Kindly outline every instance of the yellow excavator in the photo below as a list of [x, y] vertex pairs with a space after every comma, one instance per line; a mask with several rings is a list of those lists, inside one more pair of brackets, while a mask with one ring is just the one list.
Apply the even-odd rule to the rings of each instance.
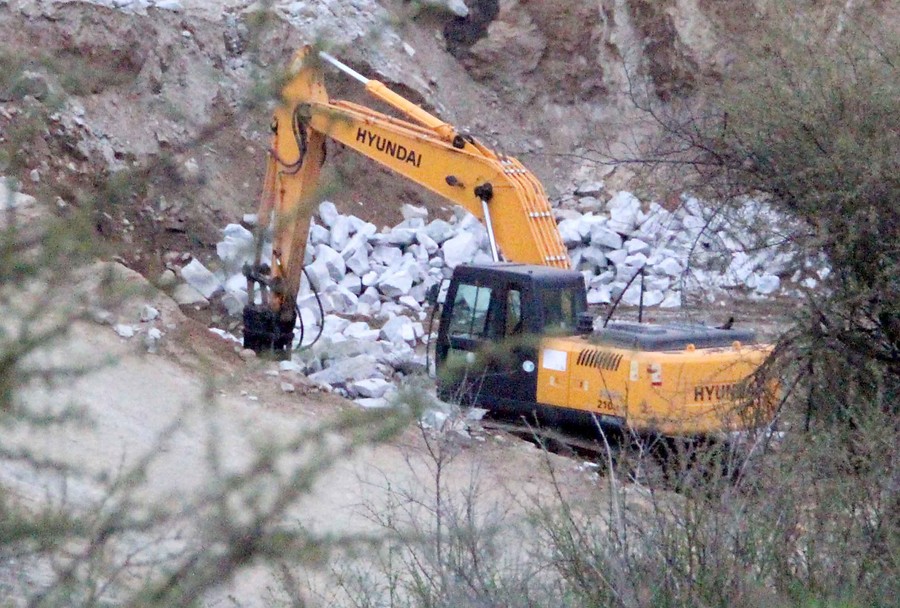
[[[584, 276], [572, 269], [542, 184], [518, 160], [495, 152], [377, 82], [365, 77], [328, 54], [305, 47], [294, 56], [272, 124], [273, 137], [258, 216], [259, 227], [274, 225], [272, 266], [257, 262], [246, 270], [250, 303], [244, 310], [244, 346], [258, 351], [283, 355], [291, 350], [297, 316], [296, 305], [320, 168], [325, 161], [327, 139], [337, 141], [470, 211], [485, 224], [494, 263], [461, 265], [454, 269], [441, 310], [435, 349], [439, 396], [560, 429], [617, 429], [633, 433], [672, 436], [709, 436], [755, 428], [770, 421], [777, 398], [777, 384], [757, 381], [756, 373], [771, 351], [771, 345], [757, 344], [753, 331], [691, 324], [662, 325], [616, 322], [595, 330], [588, 312]], [[406, 116], [397, 118], [351, 102], [328, 98], [321, 69], [327, 62], [362, 83], [368, 93]]]

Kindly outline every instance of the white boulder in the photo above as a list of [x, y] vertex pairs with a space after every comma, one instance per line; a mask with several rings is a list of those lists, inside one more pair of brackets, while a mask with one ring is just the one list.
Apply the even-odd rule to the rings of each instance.
[[557, 223], [567, 219], [572, 219], [577, 220], [582, 217], [582, 213], [572, 209], [554, 208], [553, 213], [554, 217]]
[[374, 341], [378, 339], [380, 335], [380, 330], [371, 328], [368, 323], [361, 321], [351, 323], [343, 330], [343, 334], [349, 339], [370, 341]]
[[408, 271], [402, 268], [397, 270], [386, 272], [378, 281], [376, 285], [379, 291], [387, 297], [393, 299], [408, 295], [413, 284], [413, 278]]
[[590, 241], [592, 245], [609, 249], [621, 249], [623, 245], [623, 239], [617, 232], [609, 228], [608, 224], [597, 224], [592, 227], [590, 234]]
[[657, 264], [656, 264], [655, 268], [662, 273], [668, 276], [673, 277], [680, 275], [683, 271], [683, 267], [679, 261], [671, 257], [667, 257]]
[[383, 409], [390, 408], [391, 406], [390, 402], [384, 398], [359, 398], [353, 401], [365, 409]]
[[606, 270], [599, 274], [592, 277], [587, 285], [591, 288], [596, 288], [602, 285], [606, 285], [611, 283], [615, 280], [616, 272], [613, 270]]
[[135, 335], [135, 328], [128, 324], [117, 324], [113, 328], [116, 333], [121, 337], [126, 339], [131, 338]]
[[149, 353], [158, 353], [159, 345], [162, 339], [163, 335], [162, 331], [155, 327], [148, 328], [148, 331], [144, 338], [144, 344]]
[[384, 242], [387, 244], [402, 248], [410, 245], [416, 240], [417, 234], [417, 230], [412, 228], [394, 228], [387, 233]]
[[645, 267], [647, 263], [647, 256], [640, 252], [628, 255], [623, 262], [623, 265], [631, 268], [638, 269]]
[[404, 306], [415, 312], [417, 312], [422, 309], [421, 305], [417, 299], [411, 295], [404, 295], [397, 298], [398, 302], [399, 303]]
[[[638, 280], [634, 282], [625, 292], [622, 298], [622, 302], [627, 305], [634, 306], [638, 306], [641, 302], [641, 287]], [[664, 300], [665, 296], [663, 292], [658, 290], [644, 290], [643, 295], [643, 305], [649, 307], [655, 306], [659, 304]]]
[[628, 255], [626, 251], [622, 249], [610, 251], [605, 254], [609, 262], [610, 262], [617, 267], [623, 264]]
[[638, 232], [642, 235], [649, 239], [654, 240], [660, 236], [666, 231], [672, 232], [677, 231], [679, 227], [673, 218], [671, 213], [657, 203], [654, 202], [649, 205], [649, 209], [647, 215], [638, 227]]
[[28, 207], [36, 203], [36, 200], [33, 196], [19, 192], [12, 186], [13, 182], [4, 177], [0, 176], [0, 209], [6, 209], [23, 207]]
[[230, 274], [240, 272], [244, 264], [252, 262], [255, 254], [255, 242], [254, 235], [247, 229], [239, 224], [228, 224], [223, 231], [223, 240], [217, 244], [216, 249], [218, 257], [222, 261], [225, 271]]
[[315, 262], [324, 264], [332, 281], [339, 282], [343, 277], [346, 272], [346, 263], [342, 255], [334, 249], [326, 245], [320, 245], [316, 248], [315, 255]]
[[315, 382], [328, 384], [334, 386], [339, 386], [347, 383], [380, 376], [375, 358], [367, 353], [335, 361], [321, 371], [309, 375], [309, 379]]
[[382, 327], [380, 333], [380, 337], [385, 340], [392, 343], [414, 342], [416, 339], [416, 333], [411, 320], [407, 317], [401, 315], [397, 315], [390, 318]]
[[439, 249], [439, 245], [434, 239], [430, 237], [424, 228], [416, 233], [416, 241], [422, 246], [429, 256], [435, 255]]
[[661, 308], [681, 308], [681, 291], [674, 290], [668, 292], [665, 296], [663, 300], [660, 304]]
[[323, 329], [323, 335], [331, 337], [336, 334], [342, 333], [351, 323], [350, 321], [336, 315], [329, 314], [325, 317]]
[[318, 214], [324, 225], [329, 228], [333, 227], [340, 216], [334, 203], [329, 201], [324, 201], [319, 205]]
[[329, 308], [333, 311], [345, 313], [349, 313], [354, 312], [358, 303], [358, 296], [349, 289], [341, 285], [330, 284], [326, 289], [326, 294], [329, 300], [330, 304]]
[[355, 397], [378, 399], [385, 396], [393, 387], [393, 384], [382, 378], [370, 378], [349, 383], [347, 387], [350, 394]]
[[350, 240], [352, 227], [350, 220], [347, 216], [339, 215], [335, 220], [331, 227], [329, 244], [334, 249], [342, 252]]
[[178, 0], [155, 0], [154, 5], [157, 8], [161, 10], [166, 10], [178, 13], [182, 12], [184, 8], [182, 3]]
[[321, 312], [319, 306], [319, 302], [321, 301], [321, 297], [317, 298], [316, 294], [308, 294], [297, 298], [296, 305], [300, 312], [307, 311], [310, 313], [311, 317], [308, 315], [304, 317], [304, 321], [310, 318], [312, 319], [312, 324], [317, 324], [321, 323]]
[[140, 315], [140, 322], [149, 322], [154, 320], [158, 318], [160, 314], [158, 309], [146, 303], [142, 308]]
[[582, 250], [582, 259], [588, 262], [597, 268], [604, 268], [607, 264], [607, 256], [601, 249], [591, 246]]
[[469, 232], [460, 232], [460, 233], [444, 242], [441, 247], [443, 254], [444, 261], [448, 267], [452, 268], [460, 264], [471, 262], [475, 256], [478, 250], [475, 236]]
[[345, 258], [346, 268], [358, 276], [362, 277], [370, 270], [371, 266], [370, 259], [365, 247], [363, 247], [358, 249], [348, 257]]
[[436, 219], [429, 223], [424, 229], [425, 233], [439, 245], [440, 245], [455, 235], [456, 229], [449, 223], [440, 219]]
[[203, 297], [207, 299], [223, 288], [219, 279], [198, 260], [195, 258], [188, 264], [181, 268], [180, 273], [183, 280], [189, 285], [199, 292]]
[[768, 295], [777, 291], [780, 286], [780, 279], [777, 275], [769, 274], [762, 274], [758, 280], [755, 289], [756, 293], [763, 295]]
[[398, 247], [382, 244], [376, 245], [370, 256], [370, 260], [374, 263], [386, 266], [390, 266], [397, 263], [402, 259], [403, 255], [402, 251]]
[[624, 191], [620, 191], [613, 196], [607, 204], [607, 208], [610, 214], [609, 227], [617, 232], [621, 234], [629, 234], [637, 224], [641, 211], [641, 203], [633, 194]]
[[425, 220], [428, 216], [428, 211], [426, 208], [412, 205], [405, 202], [401, 207], [401, 214], [404, 220], [416, 219]]
[[202, 307], [206, 307], [209, 303], [208, 299], [203, 296], [203, 294], [189, 284], [183, 283], [175, 287], [172, 294], [173, 300], [180, 305], [194, 305]]
[[602, 193], [605, 187], [605, 183], [602, 181], [590, 181], [579, 184], [574, 191], [575, 196], [596, 196]]
[[558, 231], [563, 242], [569, 248], [582, 244], [583, 240], [579, 225], [580, 220], [572, 219], [563, 219], [557, 226]]
[[600, 200], [593, 196], [583, 196], [578, 201], [576, 205], [578, 210], [585, 213], [590, 212], [600, 212], [603, 208], [603, 204]]
[[297, 331], [295, 334], [297, 339], [300, 339], [300, 329], [303, 329], [303, 343], [311, 343], [318, 333], [317, 328], [319, 327], [318, 314], [309, 308], [300, 308], [298, 317], [295, 324]]
[[228, 291], [221, 297], [221, 302], [230, 316], [239, 316], [248, 302], [248, 296], [246, 291]]
[[332, 283], [331, 274], [326, 261], [318, 259], [305, 267], [306, 276], [308, 277], [311, 288], [318, 292], [324, 291], [327, 286]]
[[597, 287], [589, 289], [587, 293], [587, 301], [589, 305], [598, 304], [607, 304], [611, 302], [611, 290], [609, 285], [601, 285]]
[[322, 244], [330, 244], [330, 231], [325, 227], [314, 223], [310, 228], [308, 240], [309, 245], [313, 247]]
[[359, 296], [363, 289], [361, 278], [351, 271], [346, 274], [342, 279], [339, 285], [349, 291], [354, 295]]
[[648, 253], [651, 248], [650, 244], [638, 238], [632, 238], [625, 242], [625, 248], [629, 255], [633, 255], [639, 253]]

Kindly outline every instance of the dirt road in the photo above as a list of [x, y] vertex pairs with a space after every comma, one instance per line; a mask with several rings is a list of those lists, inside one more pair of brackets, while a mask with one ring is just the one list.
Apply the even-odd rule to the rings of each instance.
[[[145, 480], [133, 489], [138, 504], [149, 509], [155, 504], [175, 513], [199, 502], [201, 497], [214, 491], [226, 472], [244, 473], [260, 450], [289, 441], [357, 405], [311, 388], [302, 377], [278, 371], [277, 363], [242, 359], [233, 345], [182, 314], [165, 294], [149, 291], [112, 311], [114, 324], [79, 322], [48, 357], [58, 362], [95, 368], [82, 376], [63, 377], [49, 387], [33, 387], [23, 396], [35, 411], [58, 410], [69, 403], [78, 407], [89, 424], [66, 424], [47, 428], [2, 430], [4, 447], [25, 446], [38, 457], [58, 460], [88, 474], [65, 475], [41, 471], [10, 461], [0, 462], [0, 482], [24, 504], [39, 510], [45, 504], [64, 504], [75, 512], [100, 508], [106, 487], [143, 459], [150, 458]], [[478, 486], [482, 504], [499, 504], [512, 513], [549, 489], [544, 458], [548, 458], [575, 488], [590, 478], [572, 461], [542, 454], [530, 444], [492, 436], [426, 441], [428, 435], [412, 424], [396, 438], [382, 445], [366, 445], [332, 464], [307, 493], [290, 506], [285, 521], [323, 535], [381, 534], [383, 530], [371, 520], [399, 492], [428, 501], [433, 490], [435, 461], [427, 454], [440, 446], [454, 453], [442, 472], [446, 491], [455, 502]], [[238, 598], [242, 606], [266, 606], [263, 590], [274, 585], [270, 572], [254, 567], [207, 598], [207, 605], [219, 605], [223, 598]], [[27, 579], [27, 588], [36, 588], [52, 579], [51, 569], [30, 563], [24, 572], [7, 571], [3, 579]], [[165, 332], [157, 354], [148, 354], [144, 339], [151, 325]], [[161, 313], [157, 320], [141, 323], [139, 311], [148, 303]], [[301, 448], [287, 459], [296, 467], [310, 460]], [[130, 286], [146, 284], [137, 274], [120, 268]], [[137, 330], [132, 338], [119, 337], [122, 324]], [[286, 382], [296, 388], [285, 393]]]

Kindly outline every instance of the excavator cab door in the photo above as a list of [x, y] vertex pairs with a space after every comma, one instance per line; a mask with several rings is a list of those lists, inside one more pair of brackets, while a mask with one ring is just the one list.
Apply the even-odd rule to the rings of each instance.
[[436, 350], [439, 389], [441, 398], [464, 405], [485, 405], [491, 409], [504, 402], [533, 403], [536, 389], [536, 338], [530, 333], [526, 317], [527, 285], [499, 274], [485, 273], [484, 275], [452, 280], [444, 304]]

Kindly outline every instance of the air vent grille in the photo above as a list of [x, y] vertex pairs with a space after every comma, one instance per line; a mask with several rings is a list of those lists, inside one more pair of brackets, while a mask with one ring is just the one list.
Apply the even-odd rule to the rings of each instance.
[[580, 352], [577, 361], [578, 365], [613, 371], [619, 368], [623, 355], [617, 353], [595, 349], [585, 349]]

